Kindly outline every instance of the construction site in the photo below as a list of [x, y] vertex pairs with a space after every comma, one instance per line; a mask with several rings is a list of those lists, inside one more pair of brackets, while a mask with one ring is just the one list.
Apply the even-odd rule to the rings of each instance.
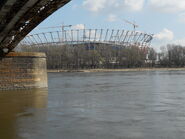
[[121, 29], [120, 30], [110, 29], [65, 29], [65, 27], [71, 27], [71, 25], [64, 25], [60, 27], [48, 27], [49, 28], [54, 28], [58, 31], [41, 32], [36, 34], [29, 34], [22, 40], [17, 48], [17, 51], [30, 52], [42, 52], [46, 53], [47, 57], [47, 63], [48, 69], [78, 69], [101, 68], [119, 68], [140, 67], [145, 65], [147, 59], [149, 59], [151, 51], [150, 45], [154, 35], [138, 31], [136, 31], [134, 25], [134, 30], [130, 31]]

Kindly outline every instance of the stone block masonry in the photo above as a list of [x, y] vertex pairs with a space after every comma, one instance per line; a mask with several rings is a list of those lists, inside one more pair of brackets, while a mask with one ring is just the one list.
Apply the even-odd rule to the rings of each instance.
[[4, 57], [0, 57], [0, 90], [9, 90], [26, 89], [43, 88], [47, 88], [48, 86], [47, 76], [46, 61], [46, 55], [43, 53], [34, 53], [16, 52], [12, 52], [10, 53]]

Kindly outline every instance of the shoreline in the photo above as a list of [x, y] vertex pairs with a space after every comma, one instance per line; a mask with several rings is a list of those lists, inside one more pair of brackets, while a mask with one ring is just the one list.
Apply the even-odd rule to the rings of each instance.
[[183, 68], [133, 68], [117, 69], [89, 69], [73, 70], [61, 70], [63, 69], [59, 70], [47, 70], [48, 73], [53, 73], [68, 72], [87, 72], [85, 73], [90, 72], [128, 72], [143, 71], [185, 71], [185, 67]]

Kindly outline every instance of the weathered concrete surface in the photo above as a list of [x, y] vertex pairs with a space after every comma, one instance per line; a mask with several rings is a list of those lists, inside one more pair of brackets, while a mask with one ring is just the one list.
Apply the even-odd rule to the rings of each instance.
[[12, 52], [2, 58], [0, 58], [0, 90], [11, 90], [22, 89], [41, 88], [46, 88], [48, 87], [47, 78], [46, 59], [46, 57], [44, 53], [22, 53]]

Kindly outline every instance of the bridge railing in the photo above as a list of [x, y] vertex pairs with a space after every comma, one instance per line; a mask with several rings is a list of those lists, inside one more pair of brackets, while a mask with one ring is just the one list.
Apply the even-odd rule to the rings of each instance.
[[67, 30], [59, 31], [45, 32], [36, 34], [32, 34], [25, 37], [20, 43], [20, 45], [30, 45], [30, 46], [50, 44], [71, 44], [90, 43], [104, 43], [122, 45], [126, 46], [133, 45], [137, 45], [141, 47], [144, 46], [149, 46], [153, 38], [152, 34], [147, 34], [142, 32], [136, 31], [119, 30], [109, 29], [75, 29], [73, 30]]

